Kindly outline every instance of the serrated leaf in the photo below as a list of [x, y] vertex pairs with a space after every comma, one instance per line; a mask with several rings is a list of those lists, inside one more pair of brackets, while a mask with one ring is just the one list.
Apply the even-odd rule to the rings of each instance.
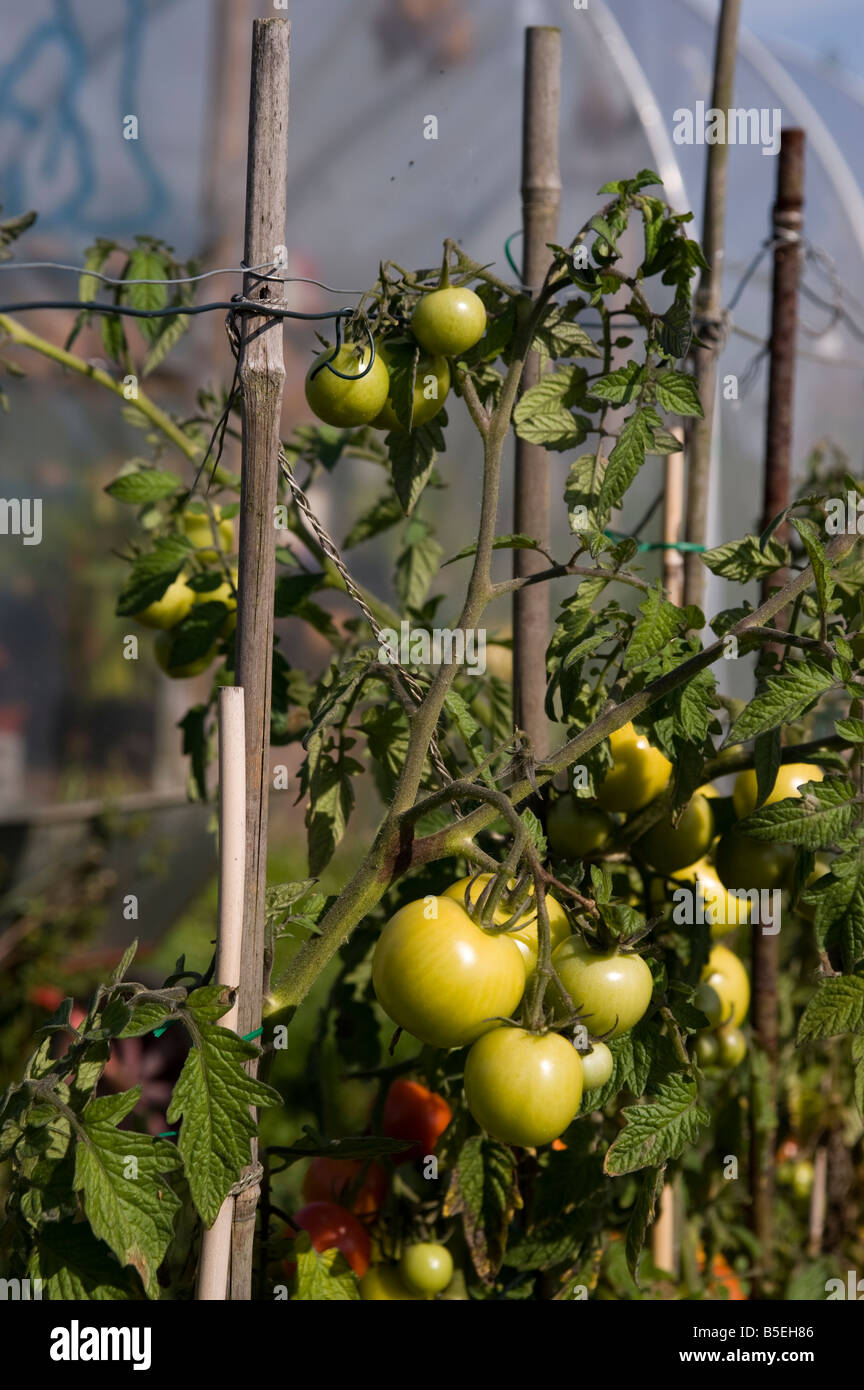
[[174, 473], [153, 468], [148, 468], [122, 474], [106, 487], [105, 491], [117, 500], [136, 505], [141, 505], [159, 500], [175, 493], [182, 485], [181, 479]]
[[742, 832], [756, 839], [801, 845], [811, 850], [838, 843], [848, 832], [856, 815], [855, 798], [857, 793], [853, 784], [840, 778], [831, 778], [824, 781], [801, 784], [798, 795], [764, 806], [753, 812], [740, 823]]
[[625, 1108], [621, 1113], [627, 1124], [617, 1135], [606, 1154], [603, 1167], [608, 1176], [618, 1176], [647, 1167], [657, 1167], [671, 1159], [677, 1158], [687, 1147], [695, 1142], [700, 1130], [710, 1122], [710, 1114], [701, 1103], [695, 1084], [682, 1075], [670, 1075], [648, 1102]]
[[585, 437], [585, 423], [576, 418], [569, 408], [573, 394], [584, 378], [584, 370], [574, 366], [543, 374], [539, 382], [523, 393], [513, 413], [513, 423], [516, 434], [527, 442], [542, 444], [551, 449], [559, 450], [574, 447]]
[[136, 1007], [134, 995], [128, 1002], [131, 1009], [131, 1017], [122, 1030], [117, 1036], [121, 1038], [129, 1038], [142, 1036], [153, 1031], [172, 1017], [172, 1010], [168, 1005], [151, 1000], [145, 1001]]
[[864, 977], [843, 975], [824, 980], [809, 1001], [800, 1020], [797, 1040], [799, 1045], [846, 1033], [864, 1034]]
[[[511, 534], [496, 537], [492, 545], [493, 550], [508, 549], [539, 549], [539, 542], [525, 534]], [[468, 546], [442, 564], [442, 568], [459, 560], [470, 557], [476, 554], [477, 547], [475, 543]]]
[[844, 720], [838, 720], [835, 724], [835, 732], [843, 739], [850, 743], [864, 743], [864, 720], [856, 718], [849, 718]]
[[850, 849], [846, 849], [831, 862], [830, 872], [812, 883], [802, 895], [802, 901], [813, 908], [814, 929], [820, 949], [839, 949], [844, 969], [850, 971], [864, 958], [864, 842], [859, 837]]
[[491, 1283], [504, 1258], [509, 1225], [516, 1207], [520, 1204], [514, 1157], [510, 1149], [493, 1140], [477, 1135], [469, 1138], [461, 1148], [457, 1162], [451, 1174], [443, 1209], [444, 1216], [461, 1215], [465, 1239], [478, 1275], [484, 1283]]
[[545, 350], [551, 358], [577, 357], [601, 357], [601, 351], [583, 328], [574, 320], [580, 311], [579, 300], [562, 305], [551, 304], [545, 314], [532, 343], [532, 350]]
[[108, 357], [113, 361], [121, 365], [125, 365], [128, 358], [128, 347], [122, 320], [115, 314], [103, 314], [100, 318], [100, 332], [104, 349]]
[[788, 566], [791, 558], [788, 548], [774, 540], [770, 540], [763, 551], [760, 547], [758, 538], [748, 535], [742, 539], [725, 543], [702, 553], [702, 561], [711, 572], [726, 579], [743, 583], [765, 578], [777, 571]]
[[644, 1094], [650, 1073], [655, 1050], [655, 1025], [640, 1024], [626, 1034], [608, 1040], [607, 1045], [613, 1054], [614, 1066], [612, 1075], [605, 1086], [587, 1091], [583, 1103], [583, 1110], [601, 1110], [622, 1091], [628, 1090], [637, 1098]]
[[817, 699], [835, 684], [834, 676], [813, 663], [787, 661], [783, 674], [766, 676], [762, 690], [752, 699], [732, 725], [724, 742], [724, 747], [745, 741], [770, 730], [795, 721], [813, 705]]
[[120, 1094], [94, 1098], [86, 1105], [78, 1121], [86, 1137], [77, 1144], [73, 1188], [82, 1191], [86, 1214], [94, 1235], [107, 1244], [123, 1266], [130, 1265], [138, 1272], [148, 1298], [159, 1298], [157, 1272], [172, 1237], [174, 1220], [181, 1203], [163, 1176], [178, 1165], [177, 1149], [166, 1142], [116, 1127], [140, 1100], [140, 1086]]
[[113, 241], [103, 238], [98, 238], [96, 243], [87, 249], [84, 259], [85, 274], [80, 275], [78, 283], [78, 296], [80, 301], [89, 302], [95, 299], [99, 291], [100, 282], [95, 275], [86, 273], [88, 271], [101, 271], [108, 257], [116, 245]]
[[439, 569], [443, 549], [435, 538], [430, 525], [419, 518], [413, 518], [405, 529], [403, 547], [397, 559], [394, 582], [399, 598], [406, 609], [415, 610], [420, 608], [425, 598], [432, 580]]
[[154, 321], [161, 326], [158, 336], [152, 343], [146, 355], [142, 370], [142, 376], [146, 377], [159, 366], [188, 330], [191, 322], [190, 316], [178, 312], [176, 316]]
[[646, 408], [637, 410], [624, 421], [615, 445], [610, 455], [600, 491], [599, 501], [601, 508], [611, 508], [619, 504], [645, 461], [647, 450], [652, 441], [654, 424], [658, 419], [656, 413]]
[[834, 585], [826, 556], [824, 543], [815, 524], [807, 518], [795, 517], [789, 519], [792, 525], [797, 531], [803, 543], [813, 570], [820, 612], [824, 614], [831, 612], [833, 607]]
[[394, 431], [387, 435], [387, 442], [394, 490], [405, 514], [410, 515], [432, 474], [438, 451], [443, 450], [444, 444], [439, 422], [433, 421], [412, 431]]
[[589, 387], [591, 396], [604, 402], [619, 405], [629, 403], [637, 392], [644, 373], [644, 365], [630, 360], [626, 365], [607, 374], [590, 380]]
[[250, 1159], [250, 1142], [257, 1129], [249, 1107], [281, 1104], [280, 1093], [249, 1075], [242, 1064], [258, 1054], [257, 1048], [219, 1025], [193, 1018], [189, 1029], [193, 1042], [175, 1087], [167, 1115], [170, 1124], [183, 1119], [178, 1144], [194, 1205], [208, 1227], [212, 1225], [230, 1188]]
[[294, 1243], [297, 1266], [297, 1289], [291, 1301], [360, 1301], [357, 1279], [342, 1253], [337, 1249], [328, 1249], [318, 1253], [312, 1248], [308, 1234], [302, 1231]]
[[672, 637], [677, 635], [687, 623], [687, 615], [663, 597], [659, 583], [657, 588], [651, 589], [638, 609], [642, 616], [635, 624], [625, 654], [626, 669], [632, 669], [664, 649]]
[[627, 1227], [625, 1243], [625, 1250], [628, 1269], [638, 1287], [639, 1283], [637, 1275], [639, 1258], [644, 1247], [648, 1232], [654, 1220], [657, 1201], [663, 1188], [665, 1167], [660, 1167], [646, 1172], [639, 1185]]
[[[163, 255], [152, 248], [141, 247], [134, 250], [131, 254], [125, 276], [126, 281], [141, 280], [154, 280], [158, 282], [153, 284], [125, 284], [123, 291], [124, 299], [131, 307], [146, 311], [160, 310], [167, 305], [167, 288], [164, 282], [166, 271]], [[136, 321], [139, 330], [148, 342], [153, 343], [162, 333], [163, 320], [141, 318]]]
[[190, 558], [191, 547], [188, 542], [179, 538], [170, 537], [159, 540], [153, 550], [141, 556], [135, 561], [126, 584], [117, 602], [116, 611], [118, 616], [134, 615], [163, 596], [167, 588]]
[[658, 374], [655, 380], [656, 397], [658, 402], [664, 411], [684, 417], [703, 418], [703, 411], [694, 376], [683, 373], [670, 370]]
[[42, 1297], [52, 1301], [118, 1301], [141, 1300], [141, 1286], [131, 1269], [122, 1269], [111, 1256], [106, 1245], [97, 1239], [86, 1222], [63, 1221], [59, 1223], [47, 1223], [37, 1232], [28, 1267], [28, 1278], [42, 1280]]

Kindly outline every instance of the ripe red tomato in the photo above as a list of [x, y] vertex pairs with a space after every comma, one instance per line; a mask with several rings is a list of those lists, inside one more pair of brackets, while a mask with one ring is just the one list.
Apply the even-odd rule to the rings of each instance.
[[361, 1279], [366, 1272], [370, 1264], [371, 1244], [369, 1234], [356, 1216], [342, 1206], [329, 1201], [316, 1201], [307, 1204], [293, 1217], [293, 1224], [308, 1233], [313, 1247], [318, 1252], [336, 1248], [341, 1252], [355, 1273]]
[[413, 1147], [395, 1155], [393, 1161], [399, 1163], [423, 1157], [434, 1152], [437, 1141], [450, 1122], [453, 1113], [445, 1099], [417, 1082], [399, 1078], [391, 1084], [385, 1101], [383, 1113], [383, 1131], [386, 1137], [413, 1141]]
[[386, 1195], [387, 1187], [387, 1174], [381, 1166], [373, 1162], [365, 1165], [361, 1160], [336, 1159], [320, 1156], [312, 1160], [304, 1178], [302, 1192], [306, 1202], [343, 1202], [346, 1190], [352, 1188], [354, 1196], [349, 1202], [344, 1202], [356, 1215], [367, 1215], [378, 1211]]

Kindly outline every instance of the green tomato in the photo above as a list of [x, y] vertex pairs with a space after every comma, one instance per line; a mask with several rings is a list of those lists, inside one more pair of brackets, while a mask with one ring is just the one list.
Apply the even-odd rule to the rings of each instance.
[[791, 1183], [794, 1192], [797, 1197], [804, 1199], [810, 1195], [814, 1179], [814, 1166], [810, 1160], [804, 1159], [795, 1163], [792, 1170]]
[[360, 1298], [365, 1301], [418, 1301], [418, 1297], [405, 1286], [395, 1265], [372, 1265], [359, 1282]]
[[715, 1034], [707, 1031], [703, 1031], [696, 1035], [694, 1046], [694, 1056], [700, 1067], [705, 1068], [711, 1068], [719, 1065], [720, 1047]]
[[430, 897], [404, 905], [385, 925], [373, 953], [372, 978], [377, 999], [390, 1018], [413, 1036], [436, 1048], [462, 1047], [497, 1025], [496, 1020], [513, 1012], [525, 990], [526, 972], [518, 946], [504, 934], [493, 935], [477, 926], [453, 897]]
[[793, 846], [757, 840], [745, 834], [735, 825], [720, 838], [715, 853], [717, 872], [723, 884], [731, 890], [771, 890], [786, 886], [794, 856]]
[[732, 1069], [738, 1066], [744, 1059], [747, 1053], [747, 1041], [740, 1029], [732, 1024], [728, 1024], [717, 1030], [717, 1037], [720, 1064], [727, 1069]]
[[423, 295], [413, 313], [411, 327], [415, 337], [425, 351], [433, 355], [441, 354], [447, 357], [456, 357], [473, 347], [484, 334], [486, 327], [486, 309], [478, 295], [466, 287], [449, 286]]
[[615, 826], [607, 813], [595, 805], [566, 794], [552, 803], [547, 817], [546, 830], [549, 847], [553, 854], [563, 857], [581, 858], [606, 849]]
[[712, 1027], [729, 1024], [740, 1027], [746, 1017], [750, 1000], [750, 983], [744, 966], [736, 954], [724, 945], [716, 945], [712, 949], [702, 975], [702, 982], [696, 994], [696, 1005], [706, 1014]]
[[214, 521], [220, 552], [229, 553], [233, 550], [234, 540], [233, 522], [229, 519], [221, 519], [221, 507], [213, 506], [213, 522], [210, 513], [204, 508], [200, 511], [187, 509], [182, 513], [182, 524], [184, 532], [196, 550], [197, 558], [212, 563], [218, 559], [218, 553], [213, 544], [214, 538]]
[[[824, 777], [823, 770], [817, 765], [802, 763], [781, 765], [773, 787], [763, 804], [767, 805], [800, 795], [800, 786], [810, 781], [822, 781]], [[733, 791], [733, 802], [735, 811], [739, 819], [743, 819], [757, 807], [757, 776], [755, 770], [744, 770], [737, 776]]]
[[655, 823], [639, 841], [637, 847], [648, 865], [661, 874], [670, 875], [693, 864], [704, 856], [710, 847], [714, 833], [713, 812], [708, 798], [697, 791], [686, 805], [676, 826], [671, 815], [665, 816]]
[[389, 393], [389, 373], [380, 353], [376, 353], [370, 371], [361, 376], [369, 361], [369, 347], [357, 352], [352, 346], [342, 345], [331, 365], [346, 376], [338, 376], [323, 364], [331, 358], [332, 349], [327, 349], [316, 357], [306, 376], [305, 393], [308, 404], [317, 417], [326, 423], [341, 428], [355, 427], [371, 423], [383, 408]]
[[568, 1126], [579, 1109], [583, 1086], [582, 1061], [573, 1045], [557, 1033], [538, 1035], [519, 1028], [504, 1026], [487, 1033], [472, 1045], [465, 1065], [464, 1082], [467, 1105], [474, 1119], [493, 1137], [506, 1144], [535, 1148], [555, 1140]]
[[229, 610], [220, 630], [220, 636], [227, 638], [235, 631], [237, 622], [237, 594], [238, 570], [236, 566], [232, 566], [231, 571], [233, 584], [226, 580], [216, 588], [206, 591], [196, 591], [194, 595], [194, 604], [200, 604], [211, 602], [220, 602]]
[[402, 1280], [409, 1290], [420, 1296], [429, 1297], [444, 1291], [450, 1283], [453, 1273], [453, 1261], [449, 1249], [439, 1244], [423, 1242], [405, 1247], [399, 1267]]
[[638, 733], [631, 722], [611, 734], [609, 740], [613, 763], [597, 790], [597, 801], [606, 811], [634, 812], [640, 810], [664, 791], [670, 780], [672, 765], [661, 751], [650, 744], [646, 736]]
[[584, 1087], [586, 1091], [598, 1088], [605, 1085], [611, 1077], [614, 1069], [614, 1058], [612, 1052], [604, 1043], [598, 1041], [593, 1043], [590, 1052], [580, 1054], [582, 1063]]
[[584, 1018], [592, 1034], [604, 1037], [616, 1037], [630, 1030], [643, 1016], [651, 1000], [653, 989], [653, 981], [650, 969], [642, 957], [617, 951], [597, 952], [588, 947], [581, 937], [573, 934], [553, 953], [553, 965], [574, 1006]]
[[[449, 391], [451, 378], [449, 364], [446, 358], [440, 355], [433, 356], [421, 353], [417, 364], [413, 397], [412, 429], [416, 429], [431, 420], [442, 408]], [[397, 416], [389, 396], [381, 410], [372, 422], [373, 427], [378, 429], [404, 432], [405, 428]], [[387, 366], [391, 367], [391, 359], [385, 344], [380, 344], [379, 353]]]
[[133, 615], [137, 621], [148, 627], [161, 630], [169, 630], [179, 624], [188, 613], [196, 597], [184, 578], [178, 577], [167, 588], [160, 598]]
[[[507, 937], [515, 943], [523, 958], [527, 975], [536, 968], [539, 948], [537, 918], [532, 901], [517, 921], [520, 925], [506, 933]], [[570, 924], [564, 911], [552, 894], [547, 894], [545, 900], [550, 930], [552, 951], [570, 935]], [[454, 899], [464, 907], [465, 895], [471, 882], [471, 878], [464, 878], [446, 888], [444, 896]], [[474, 906], [492, 875], [482, 873], [475, 880], [470, 893], [470, 903]], [[501, 924], [506, 923], [513, 914], [500, 898], [493, 916], [494, 923]]]
[[155, 643], [155, 653], [158, 665], [170, 677], [176, 679], [191, 678], [203, 672], [211, 665], [217, 654], [217, 650], [215, 645], [206, 653], [197, 659], [181, 665], [171, 663], [171, 653], [175, 639], [169, 631], [158, 633]]

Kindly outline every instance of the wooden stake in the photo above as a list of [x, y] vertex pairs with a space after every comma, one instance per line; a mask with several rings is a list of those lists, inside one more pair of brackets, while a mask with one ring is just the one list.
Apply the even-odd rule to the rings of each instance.
[[[788, 504], [797, 341], [797, 313], [804, 178], [804, 131], [783, 130], [778, 164], [777, 194], [771, 223], [775, 240], [762, 528]], [[755, 1287], [759, 1293], [769, 1292], [774, 1253], [774, 1153], [776, 1145], [775, 1125], [764, 1128], [766, 1107], [775, 1108], [777, 1044], [777, 984], [780, 934], [766, 934], [756, 925], [752, 940], [752, 1013], [754, 1044], [767, 1060], [767, 1076], [755, 1071], [751, 1098], [750, 1183], [753, 1228], [762, 1249], [761, 1276]], [[763, 598], [785, 580], [783, 572], [772, 575], [762, 586]], [[777, 531], [781, 538], [787, 528]]]
[[[241, 975], [246, 837], [246, 781], [244, 691], [238, 687], [222, 687], [219, 692], [219, 872], [218, 931], [215, 973], [215, 982], [236, 988]], [[230, 1195], [223, 1203], [214, 1225], [203, 1233], [197, 1295], [199, 1301], [217, 1301], [227, 1299], [235, 1198]], [[221, 1027], [236, 1029], [238, 1008], [236, 997], [234, 1005], [220, 1021]]]
[[[561, 52], [561, 31], [553, 27], [530, 27], [526, 30], [521, 191], [523, 218], [523, 283], [535, 292], [540, 288], [552, 258], [547, 244], [556, 241], [561, 189], [558, 152]], [[544, 757], [548, 749], [548, 723], [545, 712], [545, 659], [550, 627], [548, 585], [535, 583], [513, 593], [514, 715], [517, 726], [529, 736], [535, 757]], [[549, 530], [549, 475], [546, 448], [517, 438], [514, 485], [514, 532], [530, 535], [548, 550]], [[537, 551], [514, 550], [514, 576], [523, 577], [544, 568], [547, 563]], [[540, 358], [532, 353], [527, 358], [523, 379], [523, 391], [539, 382]]]
[[[722, 284], [725, 249], [725, 227], [728, 145], [723, 142], [708, 145], [702, 229], [702, 244], [708, 267], [702, 274], [695, 302], [698, 334], [706, 341], [706, 347], [696, 347], [693, 352], [696, 380], [704, 417], [691, 423], [689, 430], [686, 540], [704, 546], [706, 539], [712, 438], [717, 375], [719, 319], [722, 303]], [[727, 112], [732, 103], [741, 0], [722, 0], [716, 39], [712, 107]], [[684, 601], [702, 608], [704, 604], [705, 568], [698, 552], [686, 552], [684, 563]]]
[[[246, 763], [246, 856], [243, 949], [237, 1028], [245, 1036], [260, 1027], [265, 979], [265, 908], [275, 550], [275, 529], [281, 404], [285, 377], [281, 320], [248, 317], [243, 320], [241, 378], [243, 397], [242, 476], [238, 582], [237, 680], [245, 692]], [[286, 213], [289, 52], [290, 24], [285, 18], [267, 18], [254, 21], [249, 124], [244, 259], [248, 266], [272, 261], [285, 240]], [[231, 1275], [231, 1299], [251, 1298], [252, 1252], [259, 1187], [255, 1183], [237, 1197], [234, 1212]], [[246, 296], [271, 305], [281, 299], [278, 286], [249, 277], [243, 286]]]

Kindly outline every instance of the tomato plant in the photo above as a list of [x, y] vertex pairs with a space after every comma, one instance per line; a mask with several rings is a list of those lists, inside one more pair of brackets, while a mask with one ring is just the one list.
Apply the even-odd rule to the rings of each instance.
[[[800, 1256], [828, 1158], [848, 1138], [852, 1186], [862, 1187], [864, 1148], [853, 1102], [862, 1082], [862, 807], [861, 572], [856, 537], [827, 532], [828, 501], [850, 482], [834, 458], [820, 455], [782, 522], [698, 552], [697, 563], [731, 588], [727, 606], [709, 615], [673, 601], [641, 536], [612, 529], [630, 522], [635, 478], [681, 444], [671, 425], [703, 414], [682, 341], [693, 331], [692, 281], [704, 257], [650, 169], [604, 186], [602, 205], [550, 249], [549, 272], [530, 294], [447, 240], [440, 275], [384, 261], [340, 339], [315, 357], [305, 387], [314, 422], [297, 424], [281, 442], [274, 617], [310, 639], [287, 648], [278, 626], [273, 649], [270, 744], [297, 762], [306, 833], [306, 863], [266, 891], [265, 1013], [260, 1044], [219, 1027], [232, 991], [181, 961], [162, 989], [126, 981], [127, 962], [69, 1031], [71, 1003], [62, 1006], [3, 1104], [11, 1278], [43, 1270], [53, 1295], [70, 1286], [78, 1297], [181, 1297], [198, 1230], [250, 1176], [253, 1106], [264, 1109], [257, 1140], [262, 1170], [255, 1296], [337, 1300], [630, 1298], [744, 1296], [756, 1266], [763, 1289], [794, 1299], [809, 1276]], [[235, 530], [241, 482], [219, 463], [204, 502], [194, 482], [208, 439], [224, 420], [237, 430], [239, 397], [204, 393], [196, 419], [169, 416], [140, 391], [135, 408], [148, 425], [146, 458], [136, 453], [107, 491], [136, 515], [116, 616], [156, 628], [156, 660], [172, 677], [211, 671], [212, 687], [181, 721], [194, 789], [209, 797], [218, 690], [236, 681], [238, 582]], [[498, 578], [496, 552], [538, 548], [534, 536], [496, 535], [503, 461], [513, 437], [566, 456], [561, 544], [540, 553], [559, 598], [545, 669], [549, 749], [540, 757], [517, 722], [510, 647], [500, 645], [488, 667], [466, 657], [493, 604], [518, 594], [527, 577]], [[136, 1104], [135, 1086], [111, 1094], [112, 1048], [172, 1025], [191, 1040], [162, 1133], [117, 1129]], [[748, 937], [759, 943], [767, 889], [781, 900], [778, 1056], [770, 1057], [749, 1012]], [[774, 1157], [774, 1109], [784, 1170], [774, 1248], [757, 1248], [742, 1178], [728, 1177], [717, 1155]], [[440, 507], [440, 493], [469, 462], [447, 446], [453, 402], [477, 431], [476, 518]], [[318, 485], [346, 499], [360, 463], [378, 482], [335, 546], [309, 501]], [[680, 1228], [681, 1277], [653, 1264], [653, 1237], [671, 1187]], [[116, 1157], [122, 1144], [139, 1160], [138, 1211], [120, 1221]], [[823, 1232], [826, 1260], [864, 1257], [862, 1243], [836, 1208]], [[748, 700], [729, 697], [716, 675], [733, 649], [747, 657]], [[162, 244], [147, 245], [181, 317], [178, 267]], [[432, 654], [439, 609], [466, 656]], [[376, 550], [374, 589], [351, 577], [362, 545]], [[448, 560], [466, 578], [456, 602], [436, 579]], [[284, 1271], [284, 1221], [297, 1206], [295, 1249]], [[114, 315], [112, 370], [130, 365]], [[168, 447], [180, 453], [187, 477], [163, 467]]]

